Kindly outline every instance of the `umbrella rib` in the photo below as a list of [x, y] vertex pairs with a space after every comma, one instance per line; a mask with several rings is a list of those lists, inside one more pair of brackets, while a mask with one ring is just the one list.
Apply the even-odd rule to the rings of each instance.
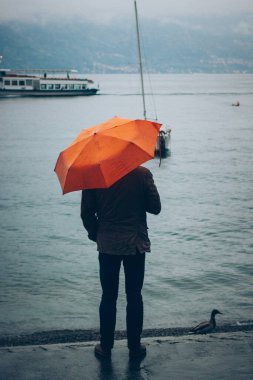
[[[121, 155], [123, 155], [124, 157], [125, 152], [123, 152], [129, 148], [128, 145], [132, 145], [134, 146], [142, 152], [146, 154], [146, 155], [150, 157], [150, 159], [154, 157], [154, 154], [152, 154], [152, 155], [138, 145], [130, 141], [129, 141], [127, 146], [121, 151]], [[115, 154], [115, 157], [111, 156], [103, 160], [104, 161], [98, 164], [101, 166], [102, 166], [107, 162], [109, 162], [116, 157], [117, 159], [118, 154]], [[144, 160], [143, 162], [145, 162]]]
[[[112, 126], [110, 129], [119, 128], [121, 127], [126, 128], [127, 124], [132, 124], [132, 120], [129, 120], [129, 121], [123, 124], [117, 125]], [[117, 139], [118, 138], [127, 142], [131, 143], [128, 138], [126, 138], [123, 136], [118, 137], [116, 136], [112, 136], [108, 135], [108, 137], [110, 136], [111, 138], [114, 137]], [[109, 131], [109, 129], [104, 130], [106, 131], [99, 131], [98, 134], [100, 134], [104, 136], [107, 136], [106, 132]], [[141, 149], [143, 148], [140, 146], [141, 142], [140, 143], [136, 142], [132, 142]], [[142, 120], [138, 120], [138, 119], [134, 121], [138, 123], [138, 121], [144, 122]], [[156, 123], [157, 124], [161, 125], [162, 124]], [[155, 147], [155, 143], [154, 141], [154, 145]], [[148, 126], [147, 127], [148, 129]], [[158, 135], [158, 132], [157, 133]], [[145, 136], [144, 137], [145, 139]]]
[[[80, 152], [76, 155], [75, 156], [70, 162], [69, 165], [69, 167], [71, 167], [80, 154], [80, 153], [84, 152], [83, 151], [91, 141], [91, 138], [89, 142], [88, 140], [85, 146], [81, 148]], [[68, 148], [72, 149], [70, 148], [75, 147], [75, 150], [78, 145], [82, 145], [83, 143], [83, 141], [77, 141], [77, 142]], [[63, 151], [60, 153], [64, 153], [64, 151]]]
[[101, 175], [102, 175], [105, 185], [107, 186], [108, 182], [107, 182], [101, 167], [102, 166], [101, 163], [98, 163]]
[[[78, 155], [72, 162], [70, 168], [69, 166], [68, 172], [71, 168], [73, 164], [74, 165], [76, 160], [81, 156], [84, 151], [84, 150], [89, 148], [89, 144], [94, 144], [94, 140], [90, 139], [87, 143], [81, 150]], [[101, 159], [100, 161], [97, 157], [96, 162], [93, 163], [93, 166], [99, 166], [99, 169], [104, 182], [107, 185], [108, 182], [105, 177], [101, 167]], [[97, 143], [97, 141], [96, 140], [97, 149], [97, 155], [95, 156], [99, 156], [99, 152], [101, 148], [100, 149], [100, 144]], [[107, 138], [107, 136], [103, 136], [106, 138]], [[95, 149], [94, 150], [95, 152]]]

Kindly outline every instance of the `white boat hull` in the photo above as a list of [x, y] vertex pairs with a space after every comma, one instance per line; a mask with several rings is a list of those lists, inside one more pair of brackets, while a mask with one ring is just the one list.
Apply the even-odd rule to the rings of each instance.
[[32, 90], [4, 90], [0, 89], [0, 98], [3, 97], [20, 97], [18, 96], [25, 97], [52, 97], [73, 96], [89, 96], [94, 95], [96, 94], [98, 90], [94, 88], [95, 89], [76, 90], [70, 91], [72, 90], [66, 91], [62, 90], [60, 91]]
[[159, 134], [157, 137], [155, 152], [155, 157], [161, 158], [165, 158], [171, 156], [171, 129], [167, 127], [161, 127]]
[[75, 77], [71, 78], [68, 72], [65, 77], [49, 76], [45, 70], [38, 70], [39, 72], [44, 71], [40, 75], [21, 73], [7, 69], [0, 69], [0, 97], [18, 96], [25, 97], [23, 96], [38, 97], [46, 97], [79, 96], [84, 96], [95, 95], [99, 89], [92, 85], [93, 81], [79, 77]]

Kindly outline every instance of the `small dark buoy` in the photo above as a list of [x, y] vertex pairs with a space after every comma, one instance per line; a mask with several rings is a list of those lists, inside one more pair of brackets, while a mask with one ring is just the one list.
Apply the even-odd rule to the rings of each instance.
[[219, 310], [215, 309], [211, 311], [211, 317], [209, 321], [202, 322], [193, 328], [190, 332], [196, 334], [203, 334], [208, 333], [214, 330], [216, 326], [216, 322], [215, 317], [217, 314], [222, 314]]

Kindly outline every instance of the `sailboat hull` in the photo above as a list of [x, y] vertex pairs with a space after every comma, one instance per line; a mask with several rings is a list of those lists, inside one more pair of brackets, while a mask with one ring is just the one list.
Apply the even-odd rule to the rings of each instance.
[[[154, 155], [155, 157], [159, 157], [160, 159], [168, 157], [171, 155], [170, 142], [170, 134], [171, 130], [169, 128], [165, 127], [161, 127], [157, 139]], [[134, 1], [135, 15], [136, 23], [137, 41], [138, 47], [139, 65], [140, 71], [141, 85], [141, 89], [143, 104], [143, 115], [145, 120], [147, 120], [146, 113], [145, 95], [144, 86], [143, 73], [142, 62], [141, 51], [140, 40], [139, 23], [138, 18], [137, 5], [136, 0]]]
[[164, 158], [171, 156], [171, 134], [170, 136], [171, 129], [165, 127], [161, 127], [159, 134], [157, 137], [156, 145], [155, 150], [155, 157]]

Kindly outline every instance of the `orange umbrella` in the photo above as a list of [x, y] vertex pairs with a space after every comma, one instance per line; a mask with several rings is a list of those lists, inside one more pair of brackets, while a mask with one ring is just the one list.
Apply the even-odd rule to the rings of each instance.
[[143, 163], [154, 157], [154, 151], [157, 137], [161, 124], [144, 120], [131, 120], [114, 117], [99, 125], [82, 130], [75, 140], [63, 151], [59, 155], [55, 168], [63, 193], [64, 194], [72, 191], [96, 188], [108, 188], [119, 179]]

